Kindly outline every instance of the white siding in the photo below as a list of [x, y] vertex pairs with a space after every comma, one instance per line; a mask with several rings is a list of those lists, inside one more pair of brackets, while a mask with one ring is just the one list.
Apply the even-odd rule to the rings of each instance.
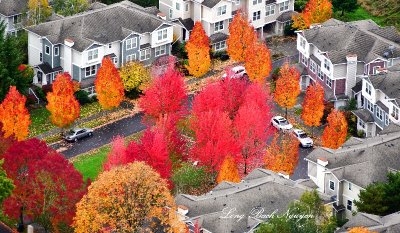
[[32, 66], [33, 66], [37, 65], [41, 63], [39, 55], [41, 51], [42, 53], [42, 43], [40, 37], [35, 34], [31, 32], [28, 32], [28, 64]]
[[[162, 45], [170, 43], [172, 43], [173, 39], [173, 27], [171, 26], [165, 29], [167, 29], [167, 38], [159, 41], [158, 38], [158, 31], [160, 30], [157, 30], [151, 33], [151, 47], [153, 48]], [[163, 30], [162, 28], [161, 30]]]

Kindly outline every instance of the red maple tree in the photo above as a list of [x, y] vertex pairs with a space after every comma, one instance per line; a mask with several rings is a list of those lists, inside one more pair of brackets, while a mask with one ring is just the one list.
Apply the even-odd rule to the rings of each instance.
[[2, 129], [4, 133], [4, 137], [8, 138], [8, 137], [12, 136], [18, 140], [24, 140], [28, 136], [29, 130], [28, 128], [31, 122], [29, 113], [25, 105], [26, 101], [26, 97], [19, 93], [15, 86], [11, 86], [8, 93], [3, 101], [0, 105], [0, 121], [2, 124]]
[[236, 156], [238, 153], [238, 147], [236, 146], [232, 131], [232, 122], [226, 112], [215, 110], [216, 111], [209, 110], [211, 111], [194, 112], [194, 117], [191, 123], [191, 129], [193, 130], [195, 138], [195, 142], [191, 152], [193, 160], [198, 160], [201, 164], [209, 167], [212, 172], [218, 171], [223, 159], [228, 155]]
[[55, 80], [52, 85], [52, 92], [47, 93], [47, 99], [48, 103], [46, 107], [49, 111], [51, 113], [50, 118], [51, 122], [58, 127], [63, 128], [67, 128], [79, 117], [80, 113], [80, 106], [77, 100], [74, 95], [74, 88], [71, 76], [67, 73], [57, 75]]
[[35, 138], [28, 140], [14, 143], [2, 157], [4, 160], [4, 168], [8, 177], [14, 181], [15, 188], [11, 196], [6, 199], [4, 203], [4, 210], [5, 214], [14, 219], [18, 219], [22, 207], [24, 215], [38, 222], [48, 230], [53, 230], [58, 233], [60, 224], [70, 225], [75, 214], [76, 207], [76, 203], [81, 199], [85, 192], [85, 187], [82, 176], [73, 166], [73, 164], [68, 162], [63, 156], [47, 146], [45, 143]]
[[126, 147], [125, 145], [124, 138], [120, 136], [118, 136], [113, 139], [111, 151], [108, 153], [106, 162], [103, 165], [104, 170], [109, 170], [114, 167], [117, 166], [123, 165], [128, 163], [128, 159], [126, 151]]
[[127, 148], [127, 152], [128, 162], [142, 161], [147, 163], [149, 165], [159, 173], [161, 177], [168, 180], [171, 175], [171, 162], [169, 158], [168, 151], [168, 146], [163, 133], [155, 127], [153, 129], [147, 128], [139, 142], [132, 141]]
[[167, 114], [176, 114], [179, 116], [183, 115], [186, 111], [187, 107], [187, 92], [185, 86], [184, 80], [182, 74], [172, 68], [168, 68], [168, 70], [160, 76], [153, 79], [148, 88], [144, 91], [144, 95], [139, 99], [139, 106], [143, 109], [145, 116], [146, 120], [151, 120], [155, 122], [163, 117]]
[[119, 106], [122, 101], [124, 97], [124, 88], [122, 80], [117, 69], [114, 64], [108, 56], [103, 58], [101, 66], [98, 71], [94, 84], [95, 84], [95, 88], [97, 95], [98, 100], [103, 109], [111, 109]]

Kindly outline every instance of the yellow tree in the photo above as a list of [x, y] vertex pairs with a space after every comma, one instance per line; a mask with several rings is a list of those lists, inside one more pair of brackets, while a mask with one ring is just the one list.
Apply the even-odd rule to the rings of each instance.
[[232, 21], [229, 26], [229, 36], [227, 40], [227, 53], [233, 60], [241, 62], [246, 60], [247, 48], [253, 45], [257, 41], [257, 37], [255, 33], [254, 28], [249, 22], [246, 15], [240, 12], [234, 16]]
[[91, 232], [156, 232], [156, 229], [163, 229], [163, 232], [175, 232], [177, 233], [186, 232], [186, 228], [184, 223], [178, 219], [176, 212], [176, 205], [173, 198], [168, 189], [166, 180], [162, 179], [157, 172], [143, 162], [136, 162], [123, 166], [119, 166], [104, 172], [89, 186], [88, 192], [77, 205], [77, 210], [73, 225], [76, 233], [87, 233], [89, 228]]
[[124, 88], [123, 83], [118, 71], [113, 63], [109, 57], [104, 57], [100, 68], [97, 74], [95, 81], [95, 88], [99, 102], [103, 109], [107, 109], [108, 110], [119, 106], [122, 101], [124, 97]]
[[264, 83], [266, 78], [269, 74], [272, 68], [272, 64], [271, 59], [270, 52], [265, 44], [260, 42], [256, 42], [251, 46], [247, 49], [245, 63], [245, 67], [250, 79], [255, 82]]
[[15, 86], [11, 86], [8, 93], [3, 101], [0, 105], [0, 121], [3, 125], [2, 129], [4, 133], [4, 137], [7, 138], [11, 136], [15, 138], [19, 141], [24, 140], [28, 136], [29, 130], [28, 128], [31, 122], [29, 113], [25, 106], [26, 101], [26, 97], [19, 93]]
[[142, 63], [133, 61], [132, 62], [128, 62], [128, 63], [121, 67], [120, 72], [121, 79], [122, 79], [125, 91], [130, 92], [128, 91], [135, 90], [142, 91], [146, 88], [150, 81], [151, 80], [150, 73], [149, 69], [145, 67]]
[[310, 0], [307, 4], [302, 13], [293, 16], [293, 28], [295, 28], [301, 30], [309, 28], [312, 24], [324, 22], [332, 17], [332, 4], [330, 0]]
[[241, 179], [240, 178], [239, 173], [235, 159], [231, 156], [230, 155], [226, 156], [222, 164], [219, 172], [217, 178], [217, 183], [221, 183], [223, 181], [235, 182], [236, 183], [240, 182]]
[[204, 75], [209, 69], [211, 65], [209, 40], [203, 28], [201, 22], [197, 21], [194, 26], [191, 34], [189, 40], [186, 45], [185, 48], [188, 54], [188, 64], [186, 67], [191, 75], [196, 77], [200, 77]]
[[298, 162], [298, 147], [299, 143], [295, 137], [290, 134], [284, 134], [282, 135], [276, 134], [273, 139], [269, 147], [267, 148], [266, 155], [264, 158], [266, 168], [276, 172], [284, 172], [288, 174], [292, 175], [295, 169]]
[[74, 95], [74, 86], [71, 80], [71, 76], [67, 73], [63, 73], [56, 76], [56, 80], [52, 83], [52, 92], [49, 92], [46, 97], [48, 102], [46, 107], [50, 113], [50, 119], [52, 123], [58, 127], [63, 128], [67, 128], [79, 117], [80, 113], [80, 106], [77, 100]]
[[45, 21], [52, 13], [51, 7], [49, 5], [48, 0], [29, 0], [28, 3], [28, 24], [33, 25], [35, 25]]
[[296, 104], [297, 98], [301, 91], [300, 88], [300, 74], [295, 67], [290, 67], [288, 62], [286, 62], [280, 71], [278, 79], [276, 82], [276, 87], [274, 95], [274, 99], [277, 104], [283, 108], [285, 108], [285, 116], [287, 119], [287, 109], [293, 108]]

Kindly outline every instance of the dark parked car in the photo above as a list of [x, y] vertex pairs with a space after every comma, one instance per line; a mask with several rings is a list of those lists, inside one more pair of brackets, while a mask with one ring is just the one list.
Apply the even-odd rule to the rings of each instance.
[[88, 128], [75, 128], [73, 129], [72, 129], [64, 135], [64, 139], [67, 141], [71, 142], [73, 141], [77, 142], [78, 140], [83, 138], [85, 137], [89, 137], [93, 135], [93, 130]]

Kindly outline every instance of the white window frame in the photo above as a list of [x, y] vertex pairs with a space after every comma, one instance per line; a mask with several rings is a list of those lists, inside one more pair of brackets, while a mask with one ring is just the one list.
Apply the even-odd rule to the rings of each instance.
[[365, 97], [365, 101], [367, 109], [372, 113], [374, 112], [374, 107], [372, 103], [367, 99]]
[[59, 56], [59, 47], [55, 46], [57, 47], [54, 47], [54, 56]]
[[352, 191], [352, 183], [348, 182], [348, 190], [351, 191]]
[[384, 120], [383, 117], [384, 117], [384, 113], [383, 109], [381, 109], [378, 105], [376, 108], [376, 114], [375, 114], [378, 119], [382, 121]]
[[118, 57], [113, 57], [112, 60], [115, 65], [119, 64], [118, 63]]
[[[50, 55], [50, 50], [51, 52], [50, 47], [51, 46], [46, 45], [45, 46], [45, 53], [46, 55]], [[48, 51], [48, 52], [47, 53], [47, 51]]]
[[324, 80], [324, 76], [322, 70], [321, 71], [321, 66], [317, 65], [317, 75], [319, 79], [323, 81]]
[[385, 119], [385, 126], [388, 126], [390, 124], [390, 120], [388, 115], [386, 113], [384, 117]]
[[362, 119], [358, 118], [358, 125], [364, 129], [365, 129], [365, 123]]
[[266, 12], [265, 16], [270, 16], [275, 14], [275, 9], [276, 5], [274, 4], [268, 4], [270, 5], [266, 5], [265, 8], [265, 12]]
[[185, 5], [185, 11], [189, 11], [189, 4], [187, 2]]
[[39, 58], [40, 62], [43, 62], [43, 53], [41, 51], [39, 54]]
[[149, 48], [145, 49], [144, 49], [140, 51], [140, 61], [142, 61], [150, 59], [151, 55], [151, 49]]
[[372, 90], [372, 85], [371, 85], [367, 82], [365, 82], [366, 86], [365, 84], [365, 92], [370, 96], [371, 96]]
[[235, 0], [235, 4], [238, 5], [240, 5], [240, 0]]
[[262, 0], [253, 0], [253, 5], [256, 5], [262, 3]]
[[173, 18], [173, 10], [171, 7], [169, 10], [169, 18]]
[[214, 32], [218, 32], [224, 30], [224, 21], [218, 21], [220, 22], [216, 22], [214, 25]]
[[[347, 210], [352, 211], [353, 201], [351, 200], [347, 200], [346, 204], [346, 208]], [[350, 201], [350, 205], [349, 203]]]
[[279, 11], [281, 12], [289, 10], [289, 0], [279, 3]]
[[126, 63], [128, 63], [128, 62], [136, 60], [136, 54], [129, 54], [131, 55], [127, 55], [126, 58]]
[[[85, 67], [85, 77], [89, 77], [93, 76], [97, 74], [97, 65], [90, 65], [92, 66]], [[89, 76], [88, 73], [88, 71], [89, 72]], [[89, 68], [89, 71], [88, 70]]]
[[110, 42], [108, 45], [109, 50], [111, 47], [112, 49], [112, 44]]
[[256, 11], [254, 12], [253, 13], [253, 19], [252, 17], [253, 21], [255, 21], [262, 19], [261, 18], [261, 11]]
[[310, 69], [312, 73], [316, 74], [317, 70], [317, 64], [312, 60], [310, 60]]
[[332, 79], [328, 76], [326, 76], [326, 85], [331, 88], [332, 88]]
[[87, 53], [88, 55], [87, 59], [88, 57], [88, 61], [90, 61], [94, 60], [98, 58], [98, 49], [91, 49], [93, 50], [89, 50]]
[[301, 53], [302, 59], [303, 60], [301, 60], [303, 64], [307, 67], [308, 67], [308, 60], [306, 56], [302, 54]]
[[159, 57], [159, 56], [167, 54], [166, 53], [166, 45], [160, 45], [162, 46], [155, 47], [155, 57]]
[[324, 59], [324, 68], [328, 71], [330, 71], [330, 63], [328, 59]]
[[180, 8], [180, 3], [176, 2], [176, 3], [175, 7], [177, 11], [178, 10], [179, 12]]
[[226, 49], [226, 41], [224, 40], [225, 41], [221, 41], [213, 44], [214, 51], [218, 51]]
[[157, 33], [157, 37], [158, 41], [161, 41], [167, 39], [168, 32], [167, 29], [161, 29], [163, 30], [159, 30]]
[[392, 110], [393, 110], [392, 114], [392, 117], [396, 119], [397, 121], [399, 118], [399, 108], [397, 108], [394, 104]]
[[228, 6], [224, 5], [217, 8], [217, 16], [225, 15], [227, 11], [227, 7]]
[[[331, 180], [329, 180], [329, 188], [331, 191], [335, 191], [335, 182]], [[331, 183], [333, 183], [333, 190], [331, 187]]]
[[137, 47], [137, 37], [133, 37], [135, 38], [130, 38], [126, 40], [126, 50], [130, 50]]

